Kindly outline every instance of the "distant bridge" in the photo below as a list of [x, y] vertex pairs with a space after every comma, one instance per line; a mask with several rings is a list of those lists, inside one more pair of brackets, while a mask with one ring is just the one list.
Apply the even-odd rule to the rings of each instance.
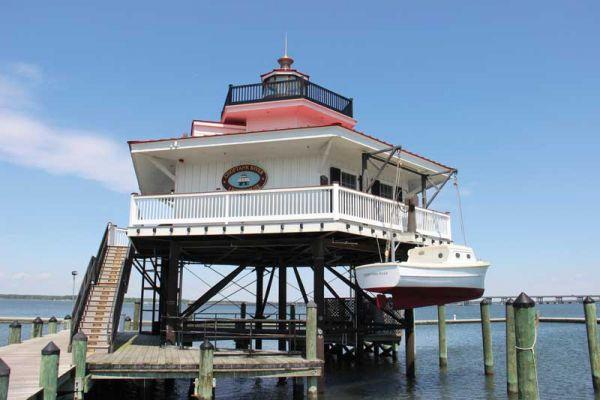
[[[567, 304], [582, 303], [585, 298], [589, 296], [596, 302], [600, 302], [600, 295], [529, 295], [537, 304]], [[510, 299], [514, 300], [517, 296], [485, 296], [479, 299], [467, 301], [460, 303], [465, 305], [478, 304], [484, 299], [489, 299], [492, 303], [505, 304]]]

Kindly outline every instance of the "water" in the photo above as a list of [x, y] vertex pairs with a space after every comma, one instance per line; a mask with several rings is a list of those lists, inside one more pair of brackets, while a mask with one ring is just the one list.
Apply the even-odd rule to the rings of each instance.
[[[505, 378], [504, 323], [492, 323], [495, 376], [485, 377], [483, 373], [481, 329], [479, 324], [447, 325], [449, 367], [441, 373], [438, 366], [437, 341], [437, 327], [433, 325], [420, 325], [416, 327], [417, 361], [417, 379], [410, 383], [405, 378], [403, 345], [396, 363], [383, 358], [378, 361], [366, 360], [359, 369], [348, 363], [329, 363], [326, 369], [326, 388], [325, 399], [361, 399], [366, 398], [389, 399], [506, 399]], [[536, 352], [537, 357], [540, 394], [542, 399], [594, 399], [588, 355], [585, 325], [542, 323], [539, 329]], [[187, 399], [189, 381], [178, 381], [172, 386], [164, 382], [155, 383], [123, 381], [97, 384], [94, 389], [96, 399], [109, 398], [115, 400], [136, 398], [141, 399], [165, 399], [172, 400]], [[230, 378], [217, 381], [216, 398], [221, 399], [292, 399], [292, 385], [276, 386], [276, 379], [264, 379]], [[0, 315], [49, 317], [53, 315], [62, 316], [71, 312], [72, 302], [62, 301], [0, 300]], [[581, 303], [560, 305], [538, 305], [541, 316], [584, 317]], [[446, 311], [449, 320], [455, 314], [458, 319], [479, 317], [479, 306], [451, 306]], [[435, 307], [415, 310], [416, 319], [437, 319]], [[503, 317], [505, 308], [501, 305], [491, 305], [491, 317]], [[238, 311], [231, 306], [220, 305], [212, 308], [210, 312], [225, 313]], [[0, 344], [7, 341], [7, 325], [0, 323]], [[125, 314], [131, 315], [133, 310], [131, 302], [123, 306]], [[29, 337], [29, 330], [24, 326], [23, 337]]]

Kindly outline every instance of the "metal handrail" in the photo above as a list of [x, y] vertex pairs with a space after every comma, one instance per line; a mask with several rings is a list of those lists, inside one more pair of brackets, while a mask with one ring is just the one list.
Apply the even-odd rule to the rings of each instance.
[[86, 273], [80, 287], [79, 293], [75, 302], [72, 314], [71, 337], [72, 338], [78, 330], [92, 286], [98, 280], [101, 268], [104, 258], [106, 252], [108, 236], [112, 224], [108, 223], [103, 235], [96, 257], [92, 256], [86, 270]]
[[124, 264], [119, 275], [117, 290], [113, 299], [113, 303], [112, 307], [113, 313], [112, 324], [107, 325], [107, 337], [109, 341], [108, 345], [111, 353], [114, 349], [114, 344], [117, 332], [118, 332], [118, 323], [120, 318], [124, 297], [128, 286], [130, 273], [133, 262], [133, 258], [134, 248], [130, 244], [128, 250], [125, 260], [124, 258]]
[[288, 80], [275, 82], [265, 82], [254, 84], [238, 85], [236, 86], [230, 85], [224, 106], [262, 102], [277, 100], [283, 100], [299, 98], [304, 98], [333, 110], [349, 117], [353, 117], [353, 100], [300, 77]]

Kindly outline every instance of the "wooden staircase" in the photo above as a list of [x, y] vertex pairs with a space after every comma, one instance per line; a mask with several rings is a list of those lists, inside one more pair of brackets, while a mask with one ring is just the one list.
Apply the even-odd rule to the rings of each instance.
[[[115, 297], [118, 296], [121, 279], [124, 278], [123, 270], [125, 269], [129, 250], [129, 247], [123, 246], [107, 246], [105, 252], [97, 281], [92, 283], [79, 328], [88, 338], [88, 352], [92, 353], [96, 352], [108, 353], [110, 350], [111, 340], [111, 336], [113, 332], [113, 321], [118, 320], [115, 316], [115, 310], [116, 301]], [[118, 311], [121, 307], [116, 307]]]

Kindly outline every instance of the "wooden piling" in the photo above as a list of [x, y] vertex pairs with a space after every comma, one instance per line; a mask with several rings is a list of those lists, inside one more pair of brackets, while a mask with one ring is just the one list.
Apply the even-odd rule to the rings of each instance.
[[131, 317], [127, 316], [126, 316], [124, 320], [124, 331], [128, 332], [132, 330], [132, 321]]
[[[248, 348], [248, 344], [247, 339], [236, 339], [235, 341], [235, 345], [236, 349], [246, 349]], [[246, 319], [247, 315], [247, 305], [244, 301], [240, 306], [240, 319]], [[245, 322], [236, 322], [236, 328], [240, 331], [244, 331], [246, 327], [246, 326]]]
[[32, 327], [31, 336], [33, 338], [41, 337], [43, 333], [43, 322], [41, 318], [40, 317], [36, 317], [32, 323]]
[[213, 363], [214, 347], [206, 338], [200, 347], [200, 358], [198, 379], [195, 388], [195, 397], [201, 400], [209, 400], [213, 398]]
[[48, 334], [56, 334], [57, 332], [57, 320], [55, 316], [52, 316], [48, 321]]
[[132, 323], [132, 327], [133, 331], [138, 332], [139, 332], [140, 329], [141, 317], [140, 309], [141, 311], [141, 302], [139, 301], [135, 301], [134, 304], [133, 318]]
[[593, 386], [596, 393], [600, 392], [600, 349], [598, 345], [597, 326], [596, 306], [594, 300], [588, 296], [583, 300], [588, 342], [588, 347], [592, 376]]
[[66, 330], [71, 330], [71, 322], [72, 318], [68, 313], [63, 319], [63, 329]]
[[10, 369], [8, 365], [0, 358], [0, 400], [7, 400], [10, 374]]
[[484, 369], [485, 375], [493, 375], [494, 371], [494, 366], [492, 344], [491, 330], [490, 313], [490, 309], [491, 301], [488, 299], [483, 299], [480, 304], [481, 321], [482, 331], [483, 352], [484, 358]]
[[74, 400], [81, 400], [84, 398], [84, 394], [86, 371], [86, 360], [88, 337], [82, 332], [78, 332], [73, 336], [72, 347], [72, 362], [75, 367], [74, 397]]
[[509, 394], [518, 393], [517, 372], [517, 365], [516, 352], [514, 311], [512, 298], [505, 303], [506, 329], [506, 365], [507, 387], [507, 391]]
[[536, 332], [535, 320], [536, 316], [535, 303], [531, 298], [524, 293], [521, 293], [514, 302], [513, 306], [515, 314], [515, 334], [517, 361], [517, 374], [519, 399], [528, 400], [533, 400], [538, 399], [536, 361], [535, 356]]
[[404, 311], [405, 329], [405, 338], [406, 376], [409, 378], [413, 378], [416, 376], [415, 363], [415, 344], [414, 329], [415, 325], [414, 320], [414, 309], [407, 309]]
[[41, 358], [39, 384], [43, 391], [43, 400], [54, 400], [57, 398], [58, 386], [58, 372], [60, 349], [51, 341], [42, 349], [41, 354], [42, 354]]
[[[317, 304], [311, 301], [307, 304], [306, 309], [307, 316], [306, 319], [306, 358], [309, 360], [313, 360], [317, 359]], [[317, 377], [311, 376], [307, 378], [307, 393], [309, 399], [317, 399], [318, 395], [317, 381]]]
[[440, 305], [437, 307], [438, 315], [438, 331], [439, 353], [439, 366], [446, 369], [448, 361], [447, 352], [446, 327], [446, 320], [445, 305]]
[[9, 326], [9, 331], [8, 344], [16, 344], [21, 343], [22, 333], [22, 325], [17, 321], [13, 321]]

